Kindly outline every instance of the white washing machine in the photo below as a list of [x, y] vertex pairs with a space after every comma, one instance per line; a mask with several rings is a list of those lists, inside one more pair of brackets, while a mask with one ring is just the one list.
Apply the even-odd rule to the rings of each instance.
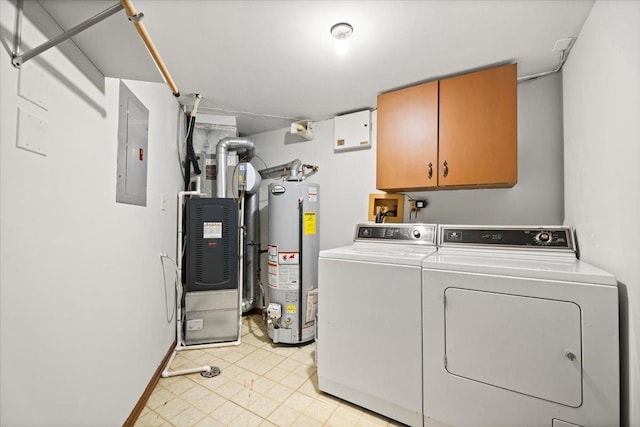
[[424, 425], [483, 426], [545, 426], [560, 427], [591, 426], [618, 426], [620, 412], [618, 295], [617, 282], [614, 276], [577, 259], [571, 229], [559, 227], [495, 227], [439, 225], [439, 253], [423, 261]]
[[356, 227], [354, 245], [321, 251], [319, 257], [317, 363], [320, 390], [409, 425], [422, 427], [422, 260], [436, 251], [436, 226], [428, 224], [361, 224]]

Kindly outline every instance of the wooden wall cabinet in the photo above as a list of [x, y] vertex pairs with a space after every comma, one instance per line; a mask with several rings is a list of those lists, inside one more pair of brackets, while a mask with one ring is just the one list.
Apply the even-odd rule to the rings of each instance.
[[388, 191], [435, 188], [438, 184], [437, 172], [438, 154], [438, 80], [379, 95], [377, 101], [378, 112], [377, 119], [377, 159], [376, 184], [378, 189]]
[[378, 97], [377, 189], [388, 191], [430, 190], [448, 187], [453, 188], [488, 188], [511, 187], [517, 183], [517, 64], [503, 66], [431, 82], [383, 94]]

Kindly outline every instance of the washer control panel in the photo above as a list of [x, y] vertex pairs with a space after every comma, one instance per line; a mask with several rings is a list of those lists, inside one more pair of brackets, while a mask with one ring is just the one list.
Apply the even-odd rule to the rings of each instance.
[[574, 246], [571, 229], [566, 227], [511, 227], [497, 228], [478, 226], [456, 226], [440, 225], [440, 246], [469, 246], [517, 247], [530, 248], [574, 250]]
[[428, 245], [436, 245], [437, 226], [434, 224], [370, 224], [357, 224], [355, 234], [354, 241], [367, 242], [377, 242], [400, 243]]

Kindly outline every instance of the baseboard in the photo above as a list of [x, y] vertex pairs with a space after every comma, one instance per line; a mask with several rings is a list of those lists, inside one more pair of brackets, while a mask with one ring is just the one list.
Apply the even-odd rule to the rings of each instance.
[[176, 346], [176, 341], [174, 341], [158, 367], [154, 373], [146, 388], [123, 425], [123, 427], [133, 427], [135, 423], [160, 379], [165, 366], [172, 354]]

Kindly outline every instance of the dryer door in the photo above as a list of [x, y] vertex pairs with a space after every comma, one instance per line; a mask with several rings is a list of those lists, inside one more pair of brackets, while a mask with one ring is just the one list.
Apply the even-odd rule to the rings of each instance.
[[579, 407], [582, 403], [581, 309], [575, 303], [563, 301], [457, 288], [446, 288], [445, 293], [446, 299], [445, 322], [445, 339], [446, 369], [451, 374], [527, 395], [573, 407]]

